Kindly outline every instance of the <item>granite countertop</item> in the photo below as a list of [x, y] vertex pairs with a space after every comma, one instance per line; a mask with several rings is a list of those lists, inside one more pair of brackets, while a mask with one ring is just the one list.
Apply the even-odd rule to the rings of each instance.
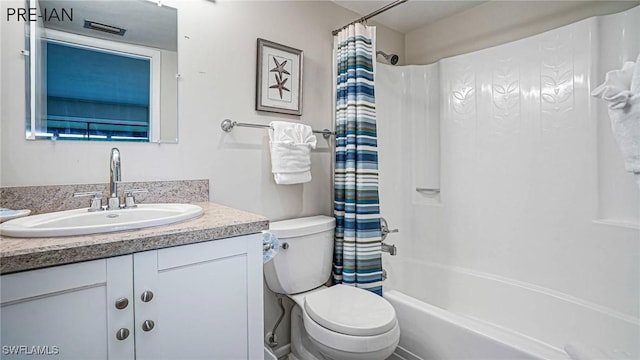
[[138, 252], [225, 238], [260, 232], [268, 228], [268, 220], [264, 217], [217, 204], [205, 202], [206, 203], [194, 203], [204, 208], [204, 214], [198, 218], [179, 223], [137, 230], [80, 236], [43, 238], [20, 238], [4, 237], [0, 238], [0, 273], [4, 274], [21, 271], [76, 262], [134, 253]]

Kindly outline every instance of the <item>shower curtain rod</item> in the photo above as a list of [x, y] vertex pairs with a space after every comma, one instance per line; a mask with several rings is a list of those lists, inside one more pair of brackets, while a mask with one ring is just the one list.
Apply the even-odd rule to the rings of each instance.
[[350, 25], [363, 22], [388, 10], [394, 7], [403, 3], [407, 2], [409, 0], [397, 0], [373, 12], [358, 19], [338, 29], [332, 31], [332, 35], [337, 35], [340, 31], [344, 29]]
[[[270, 125], [257, 124], [245, 123], [240, 123], [236, 121], [232, 121], [231, 119], [224, 119], [221, 124], [222, 131], [229, 132], [236, 126], [242, 127], [261, 128], [270, 128]], [[318, 130], [313, 129], [312, 132], [315, 133], [322, 134], [325, 139], [329, 138], [331, 135], [335, 135], [335, 133], [328, 129]]]

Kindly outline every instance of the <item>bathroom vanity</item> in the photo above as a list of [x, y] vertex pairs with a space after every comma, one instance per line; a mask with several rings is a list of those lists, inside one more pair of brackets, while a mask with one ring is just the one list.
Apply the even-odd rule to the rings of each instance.
[[202, 217], [182, 223], [140, 230], [78, 237], [29, 239], [3, 238], [1, 244], [1, 336], [3, 357], [29, 358], [35, 354], [44, 354], [56, 359], [190, 359], [197, 358], [248, 359], [261, 358], [263, 353], [262, 242], [259, 232], [268, 227], [268, 221], [262, 217], [211, 203], [201, 203], [205, 213]]

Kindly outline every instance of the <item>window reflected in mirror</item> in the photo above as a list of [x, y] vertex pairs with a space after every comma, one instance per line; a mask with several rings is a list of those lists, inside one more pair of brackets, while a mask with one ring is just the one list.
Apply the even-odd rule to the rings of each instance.
[[143, 57], [136, 57], [123, 53], [107, 52], [102, 49], [89, 47], [83, 48], [72, 44], [47, 42], [47, 106], [47, 136], [59, 139], [82, 140], [149, 141], [150, 71], [151, 59]]
[[40, 21], [31, 25], [27, 32], [30, 45], [27, 100], [28, 114], [26, 129], [27, 139], [158, 142], [177, 142], [177, 10], [145, 0], [101, 1], [83, 0], [31, 0], [34, 7], [72, 11], [74, 19], [63, 21]]

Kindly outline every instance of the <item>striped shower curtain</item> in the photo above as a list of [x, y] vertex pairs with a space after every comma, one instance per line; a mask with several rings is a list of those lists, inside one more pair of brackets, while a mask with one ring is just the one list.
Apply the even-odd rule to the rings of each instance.
[[375, 98], [374, 93], [375, 27], [368, 27], [361, 24], [354, 24], [344, 29], [336, 37], [335, 59], [336, 63], [336, 150], [334, 188], [335, 192], [334, 209], [336, 220], [333, 272], [334, 283], [353, 285], [382, 295], [381, 233], [378, 188], [378, 167]]

